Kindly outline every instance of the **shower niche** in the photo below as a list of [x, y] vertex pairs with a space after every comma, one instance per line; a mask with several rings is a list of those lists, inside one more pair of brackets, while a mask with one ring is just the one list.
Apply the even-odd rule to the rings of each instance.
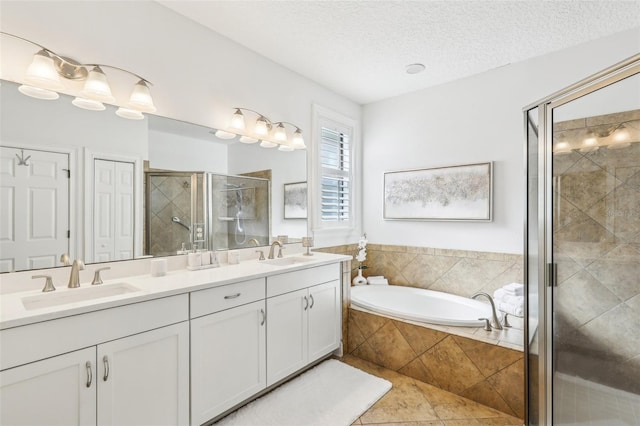
[[[270, 181], [268, 177], [236, 176], [198, 172], [150, 171], [145, 173], [145, 213], [144, 236], [145, 254], [152, 256], [164, 256], [178, 254], [184, 251], [203, 249], [208, 250], [223, 250], [268, 245], [270, 241]], [[268, 175], [268, 171], [263, 171], [255, 174]]]

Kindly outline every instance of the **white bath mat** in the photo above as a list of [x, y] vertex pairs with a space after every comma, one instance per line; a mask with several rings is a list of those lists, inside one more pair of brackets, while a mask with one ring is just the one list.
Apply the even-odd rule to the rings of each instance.
[[225, 417], [215, 425], [224, 426], [349, 426], [379, 399], [391, 389], [391, 383], [386, 380], [376, 377], [336, 360], [328, 360], [287, 383]]

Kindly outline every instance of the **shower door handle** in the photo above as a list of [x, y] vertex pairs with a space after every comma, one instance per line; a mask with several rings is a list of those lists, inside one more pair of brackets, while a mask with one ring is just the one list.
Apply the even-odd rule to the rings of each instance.
[[555, 263], [548, 263], [547, 266], [547, 275], [546, 279], [549, 287], [556, 287], [557, 285], [557, 264]]

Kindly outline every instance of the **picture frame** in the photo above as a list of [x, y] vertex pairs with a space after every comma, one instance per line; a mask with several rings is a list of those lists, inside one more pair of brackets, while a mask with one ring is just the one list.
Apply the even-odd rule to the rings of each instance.
[[307, 181], [302, 182], [285, 183], [283, 191], [284, 195], [283, 197], [284, 201], [283, 215], [284, 219], [307, 219]]
[[384, 172], [383, 219], [388, 220], [443, 221], [462, 221], [489, 222], [493, 220], [493, 162], [480, 163], [431, 168]]

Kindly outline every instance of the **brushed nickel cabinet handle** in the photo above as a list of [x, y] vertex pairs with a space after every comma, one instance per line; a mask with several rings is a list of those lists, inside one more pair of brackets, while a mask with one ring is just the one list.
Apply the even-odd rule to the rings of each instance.
[[313, 308], [314, 304], [314, 299], [312, 295], [309, 295], [310, 301], [310, 305], [309, 307], [310, 309]]
[[262, 308], [260, 311], [262, 318], [260, 325], [263, 326], [265, 323], [266, 319], [266, 315], [264, 310]]
[[302, 297], [304, 298], [305, 303], [304, 310], [306, 311], [308, 309], [309, 305], [309, 301], [307, 297], [307, 296]]
[[233, 295], [230, 295], [224, 296], [224, 299], [228, 300], [230, 299], [234, 299], [238, 297], [240, 297], [241, 293], [237, 293]]
[[109, 376], [110, 370], [108, 358], [106, 355], [103, 357], [103, 361], [105, 370], [103, 378], [103, 381], [107, 381]]
[[91, 386], [92, 382], [92, 373], [91, 362], [87, 361], [85, 365], [86, 369], [87, 377], [86, 387], [88, 388]]

